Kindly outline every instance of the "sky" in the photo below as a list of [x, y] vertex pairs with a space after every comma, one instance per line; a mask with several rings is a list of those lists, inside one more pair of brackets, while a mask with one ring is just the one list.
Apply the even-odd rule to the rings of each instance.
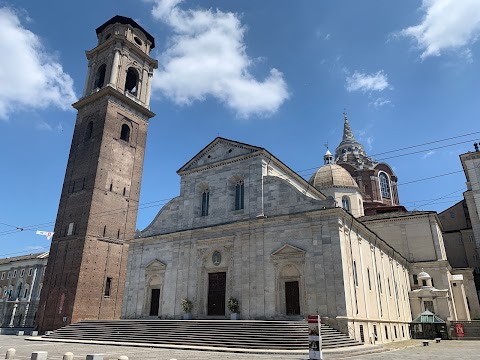
[[0, 135], [1, 184], [0, 217], [0, 258], [49, 250], [49, 241], [35, 230], [53, 231], [76, 115], [72, 105], [82, 94], [87, 68], [85, 52], [97, 46], [96, 28], [117, 14], [132, 18], [156, 38], [156, 47], [151, 54], [160, 64], [154, 75], [151, 109], [156, 115], [149, 124], [137, 228], [144, 229], [168, 200], [178, 195], [180, 179], [176, 171], [215, 138], [219, 136], [265, 148], [306, 179], [323, 164], [326, 143], [333, 151], [342, 139], [343, 111], [347, 113], [355, 137], [376, 160], [387, 162], [397, 174], [400, 203], [410, 209], [442, 211], [460, 200], [465, 189], [465, 179], [458, 155], [473, 150], [473, 142], [480, 140], [479, 115], [480, 51], [480, 0], [367, 1], [211, 0], [141, 0], [63, 1], [0, 0]]

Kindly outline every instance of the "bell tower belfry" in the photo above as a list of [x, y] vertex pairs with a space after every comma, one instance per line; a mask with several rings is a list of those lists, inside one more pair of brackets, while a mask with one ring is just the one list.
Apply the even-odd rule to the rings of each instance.
[[72, 106], [78, 111], [55, 226], [55, 233], [53, 238], [36, 320], [41, 331], [52, 330], [80, 320], [95, 319], [115, 319], [120, 317], [125, 279], [128, 244], [128, 240], [134, 238], [147, 133], [148, 120], [154, 116], [149, 107], [152, 74], [159, 64], [149, 54], [155, 45], [154, 38], [132, 19], [116, 15], [97, 29], [98, 45], [87, 53], [88, 69], [82, 98]]

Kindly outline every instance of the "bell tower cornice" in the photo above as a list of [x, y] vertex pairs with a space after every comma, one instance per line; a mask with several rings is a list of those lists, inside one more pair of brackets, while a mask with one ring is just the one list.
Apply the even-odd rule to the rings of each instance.
[[112, 99], [120, 100], [124, 107], [129, 107], [129, 110], [133, 112], [135, 111], [140, 113], [147, 120], [157, 115], [139, 103], [137, 99], [129, 94], [124, 95], [120, 93], [116, 90], [109, 86], [107, 86], [87, 96], [82, 98], [78, 101], [72, 105], [77, 111], [84, 107], [101, 99], [105, 96], [108, 98], [109, 95]]

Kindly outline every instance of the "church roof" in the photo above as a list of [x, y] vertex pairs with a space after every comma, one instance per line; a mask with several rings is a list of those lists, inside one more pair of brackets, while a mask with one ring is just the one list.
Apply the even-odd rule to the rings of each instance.
[[373, 215], [369, 215], [358, 218], [358, 220], [362, 221], [369, 221], [385, 219], [397, 218], [406, 217], [417, 216], [421, 215], [434, 214], [437, 212], [433, 211], [421, 211], [415, 210], [413, 211], [405, 211], [391, 212], [381, 213]]
[[206, 169], [240, 161], [251, 156], [262, 156], [283, 170], [296, 181], [310, 193], [311, 191], [317, 197], [321, 199], [325, 199], [325, 195], [315, 187], [311, 187], [306, 180], [264, 148], [255, 146], [221, 137], [217, 137], [199, 152], [176, 172], [181, 176], [194, 172], [202, 171]]
[[132, 19], [124, 16], [116, 15], [96, 29], [96, 33], [97, 35], [101, 33], [108, 26], [112, 24], [118, 23], [131, 25], [133, 27], [138, 29], [144, 33], [147, 38], [151, 43], [151, 48], [152, 50], [155, 46], [155, 42], [154, 37], [150, 34], [142, 27], [136, 22]]
[[19, 261], [22, 261], [36, 259], [41, 259], [48, 258], [49, 253], [48, 252], [44, 252], [42, 253], [37, 253], [12, 257], [0, 259], [0, 265], [2, 265]]
[[327, 188], [333, 187], [354, 188], [359, 188], [356, 182], [350, 174], [342, 166], [334, 164], [326, 164], [319, 168], [312, 176], [308, 182], [315, 187], [320, 190]]
[[200, 151], [190, 160], [177, 171], [179, 174], [192, 169], [224, 160], [250, 154], [259, 151], [265, 151], [264, 148], [255, 146], [221, 137], [217, 137]]
[[363, 156], [366, 157], [366, 154], [364, 150], [363, 145], [358, 142], [355, 138], [353, 134], [352, 130], [348, 121], [347, 115], [348, 114], [344, 113], [344, 127], [343, 134], [341, 142], [336, 149], [335, 153], [337, 161], [343, 154], [350, 153], [354, 152]]

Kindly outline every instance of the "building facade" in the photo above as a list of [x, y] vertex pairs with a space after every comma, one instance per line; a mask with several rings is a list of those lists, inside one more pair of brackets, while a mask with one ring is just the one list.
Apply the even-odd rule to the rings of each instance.
[[332, 325], [351, 336], [367, 342], [373, 342], [374, 334], [381, 340], [408, 338], [408, 324], [411, 320], [408, 296], [409, 285], [407, 260], [341, 207], [336, 207], [334, 199], [328, 198], [264, 149], [218, 137], [177, 172], [181, 177], [180, 195], [166, 204], [149, 226], [130, 242], [123, 312], [125, 318], [159, 317], [165, 319], [182, 318], [181, 299], [188, 299], [194, 303], [193, 314], [196, 318], [225, 318], [228, 314], [225, 304], [228, 297], [239, 299], [242, 319], [298, 319], [312, 313], [322, 314]]
[[148, 120], [155, 115], [149, 109], [151, 79], [158, 62], [148, 55], [155, 45], [153, 37], [132, 19], [116, 16], [97, 29], [98, 45], [87, 53], [88, 69], [83, 97], [73, 105], [78, 111], [51, 247], [38, 317], [38, 324], [41, 331], [54, 329], [85, 319], [115, 319], [120, 317], [123, 294], [128, 246], [124, 240], [134, 237], [144, 157]]
[[0, 305], [0, 327], [34, 327], [40, 299], [40, 294], [43, 284], [44, 276], [48, 258], [48, 252], [45, 252], [8, 258], [0, 259], [0, 287], [2, 294]]
[[[439, 214], [443, 229], [443, 236], [445, 240], [445, 245], [449, 262], [455, 268], [462, 269], [466, 277], [473, 279], [476, 287], [477, 298], [480, 298], [480, 256], [478, 234], [478, 227], [480, 223], [478, 214], [480, 201], [479, 200], [480, 188], [479, 183], [480, 155], [478, 144], [474, 144], [475, 151], [459, 155], [467, 181], [467, 189], [464, 193], [464, 198]], [[471, 317], [480, 318], [480, 313], [474, 313]], [[471, 296], [468, 302], [470, 308], [470, 302]]]
[[[325, 164], [307, 182], [265, 149], [222, 138], [216, 138], [178, 171], [181, 178], [180, 195], [163, 207], [149, 226], [130, 242], [126, 287], [122, 315], [126, 318], [158, 317], [170, 319], [183, 317], [182, 298], [193, 302], [193, 315], [197, 318], [226, 318], [226, 300], [231, 297], [239, 299], [243, 319], [296, 319], [314, 313], [320, 314], [330, 325], [362, 342], [385, 342], [409, 338], [408, 323], [425, 311], [431, 311], [448, 323], [460, 320], [470, 320], [480, 309], [473, 280], [467, 269], [452, 267], [448, 261], [440, 221], [435, 211], [408, 211], [399, 203], [396, 188], [396, 177], [387, 164], [378, 163], [367, 157], [359, 143], [354, 139], [348, 121], [345, 117], [344, 137], [335, 154], [343, 154], [338, 164], [328, 150], [324, 157]], [[358, 166], [353, 175], [347, 169], [353, 169], [352, 161]], [[367, 188], [363, 177], [370, 174]], [[386, 175], [388, 182], [381, 184]], [[369, 193], [364, 189], [376, 189]]]

